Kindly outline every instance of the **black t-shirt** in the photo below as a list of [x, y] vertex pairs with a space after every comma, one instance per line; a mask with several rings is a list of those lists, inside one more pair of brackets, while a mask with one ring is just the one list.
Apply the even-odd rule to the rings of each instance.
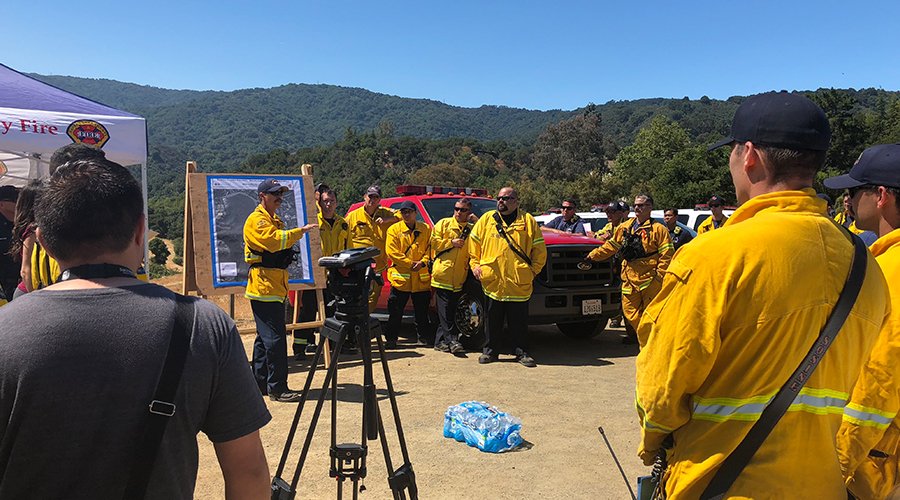
[[[174, 320], [173, 292], [154, 284], [145, 284], [127, 287], [83, 290], [40, 290], [25, 295], [0, 309], [0, 446], [0, 498], [56, 498], [99, 499], [122, 498], [131, 464], [147, 420], [148, 410], [166, 354]], [[148, 489], [147, 498], [192, 498], [198, 467], [197, 433], [202, 431], [214, 442], [230, 441], [258, 430], [271, 419], [249, 367], [247, 358], [233, 321], [214, 304], [198, 299], [194, 302], [196, 311], [190, 349], [175, 402], [177, 410], [167, 426]]]
[[0, 295], [11, 301], [14, 290], [18, 283], [20, 275], [20, 265], [8, 254], [11, 244], [13, 227], [13, 222], [9, 221], [5, 216], [0, 215]]

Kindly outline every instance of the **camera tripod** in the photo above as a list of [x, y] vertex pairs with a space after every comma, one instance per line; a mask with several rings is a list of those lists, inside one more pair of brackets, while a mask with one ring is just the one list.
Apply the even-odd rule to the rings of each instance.
[[[272, 500], [292, 500], [296, 494], [299, 480], [329, 387], [331, 407], [330, 477], [337, 478], [337, 499], [343, 498], [343, 482], [349, 479], [352, 484], [352, 498], [356, 500], [360, 491], [366, 490], [360, 483], [367, 475], [366, 460], [369, 440], [379, 439], [388, 473], [388, 483], [395, 500], [418, 500], [415, 477], [409, 458], [397, 404], [378, 321], [369, 317], [367, 297], [370, 282], [377, 277], [367, 263], [363, 269], [330, 269], [329, 287], [335, 294], [337, 302], [335, 317], [326, 319], [322, 335], [309, 371], [272, 485]], [[345, 343], [351, 335], [355, 337], [363, 367], [363, 405], [360, 443], [337, 443], [337, 384], [340, 353]], [[302, 448], [297, 467], [290, 483], [281, 478], [318, 364], [322, 358], [324, 338], [332, 342], [332, 355]], [[373, 373], [372, 342], [375, 338], [404, 464], [394, 469], [386, 438], [385, 428], [377, 402]], [[340, 294], [349, 292], [350, 296]]]

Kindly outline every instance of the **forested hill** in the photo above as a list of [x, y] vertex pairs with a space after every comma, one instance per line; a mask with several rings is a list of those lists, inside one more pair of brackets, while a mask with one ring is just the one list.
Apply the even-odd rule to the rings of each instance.
[[[727, 173], [727, 152], [706, 153], [706, 145], [727, 134], [734, 111], [744, 97], [736, 96], [726, 100], [658, 98], [590, 104], [576, 110], [539, 111], [495, 106], [461, 108], [431, 100], [403, 98], [332, 85], [290, 84], [274, 88], [221, 91], [171, 90], [101, 79], [31, 75], [58, 87], [145, 117], [148, 122], [149, 154], [150, 225], [164, 235], [181, 233], [184, 163], [195, 159], [203, 172], [295, 173], [302, 162], [316, 165], [317, 177], [343, 193], [342, 208], [372, 183], [379, 182], [389, 193], [395, 185], [408, 182], [479, 186], [494, 189], [504, 185], [516, 185], [527, 210], [544, 210], [565, 196], [589, 203], [631, 196], [640, 191], [652, 191], [663, 205], [690, 206], [715, 192], [727, 198], [731, 188]], [[867, 144], [900, 141], [900, 93], [876, 89], [822, 89], [805, 92], [825, 109], [834, 132], [825, 168], [830, 172], [846, 171]]]

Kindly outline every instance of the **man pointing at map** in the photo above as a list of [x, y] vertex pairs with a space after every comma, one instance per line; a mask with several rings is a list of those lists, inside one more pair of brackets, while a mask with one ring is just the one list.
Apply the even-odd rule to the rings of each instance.
[[250, 266], [245, 297], [249, 299], [256, 324], [257, 332], [253, 352], [253, 372], [262, 394], [268, 394], [271, 400], [283, 402], [296, 402], [300, 400], [300, 393], [287, 389], [287, 350], [284, 303], [288, 294], [288, 268], [294, 257], [292, 246], [297, 242], [311, 229], [316, 228], [319, 224], [308, 224], [299, 228], [285, 229], [283, 221], [274, 213], [282, 204], [284, 193], [291, 189], [274, 179], [267, 179], [260, 183], [257, 190], [260, 203], [244, 223], [243, 234], [245, 246], [244, 259]]

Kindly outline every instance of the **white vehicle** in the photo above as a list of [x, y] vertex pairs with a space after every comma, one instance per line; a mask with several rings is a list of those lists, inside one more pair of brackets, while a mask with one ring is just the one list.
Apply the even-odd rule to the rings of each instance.
[[[711, 216], [711, 211], [707, 209], [700, 210], [694, 209], [678, 209], [677, 221], [695, 233], [700, 224], [709, 217]], [[608, 220], [605, 212], [580, 212], [576, 214], [583, 220], [586, 231], [597, 232], [607, 224]], [[545, 214], [535, 217], [536, 221], [541, 225], [543, 225], [560, 215], [558, 214]], [[651, 217], [662, 223], [663, 221], [664, 210], [652, 210]], [[726, 209], [722, 212], [729, 217], [735, 210]], [[634, 212], [630, 212], [628, 218], [634, 218]]]

